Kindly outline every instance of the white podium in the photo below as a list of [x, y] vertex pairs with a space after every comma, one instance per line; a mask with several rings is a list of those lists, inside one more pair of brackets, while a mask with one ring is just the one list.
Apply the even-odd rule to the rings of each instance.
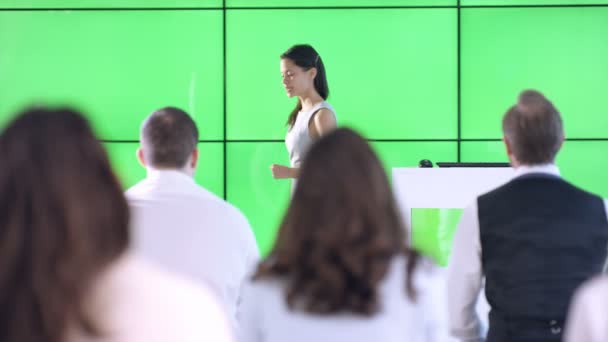
[[464, 208], [478, 196], [507, 182], [513, 177], [514, 172], [512, 168], [493, 167], [485, 168], [474, 168], [464, 167], [462, 168], [393, 168], [392, 173], [393, 190], [408, 225], [410, 224], [410, 213], [412, 208]]
[[[457, 167], [453, 168], [392, 168], [392, 179], [393, 189], [397, 202], [410, 233], [409, 241], [413, 241], [412, 226], [412, 214], [416, 210], [439, 210], [439, 216], [436, 221], [441, 226], [421, 233], [426, 234], [425, 241], [437, 241], [437, 248], [447, 256], [451, 250], [452, 236], [449, 231], [454, 232], [455, 224], [449, 223], [450, 227], [445, 227], [446, 215], [442, 214], [442, 209], [463, 209], [480, 195], [509, 181], [514, 176], [514, 170], [509, 167]], [[488, 318], [489, 306], [485, 297], [484, 291], [482, 291], [476, 308], [485, 330], [488, 326]], [[434, 233], [438, 236], [427, 236]]]

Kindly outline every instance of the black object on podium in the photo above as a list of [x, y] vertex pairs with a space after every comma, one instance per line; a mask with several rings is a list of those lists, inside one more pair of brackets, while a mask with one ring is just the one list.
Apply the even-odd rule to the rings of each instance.
[[[510, 167], [510, 164], [505, 162], [436, 162], [435, 165], [442, 168], [459, 167], [493, 167], [491, 168], [498, 167]], [[430, 160], [424, 159], [419, 161], [419, 167], [424, 168], [432, 168], [433, 164]]]
[[510, 167], [510, 164], [505, 162], [437, 162], [436, 165], [443, 168], [454, 167], [480, 167], [485, 168], [506, 167]]
[[419, 167], [424, 168], [431, 168], [433, 167], [433, 163], [429, 160], [428, 159], [424, 159], [419, 161]]

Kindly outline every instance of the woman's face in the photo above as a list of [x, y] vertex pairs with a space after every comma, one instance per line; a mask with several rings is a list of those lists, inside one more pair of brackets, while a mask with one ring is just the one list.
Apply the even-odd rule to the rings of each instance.
[[289, 97], [301, 96], [307, 93], [310, 89], [310, 87], [314, 87], [313, 80], [314, 82], [315, 69], [304, 70], [302, 67], [297, 66], [294, 62], [286, 58], [281, 60], [280, 66], [282, 77], [282, 82]]

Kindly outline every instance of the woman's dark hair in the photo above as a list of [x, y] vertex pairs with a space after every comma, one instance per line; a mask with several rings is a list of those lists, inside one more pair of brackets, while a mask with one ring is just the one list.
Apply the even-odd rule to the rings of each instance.
[[303, 163], [297, 185], [290, 205], [283, 220], [274, 246], [268, 258], [259, 265], [254, 279], [278, 277], [287, 282], [286, 301], [291, 308], [297, 307], [312, 313], [335, 313], [343, 311], [367, 315], [371, 315], [379, 309], [378, 296], [379, 286], [394, 258], [399, 255], [407, 255], [406, 290], [411, 299], [416, 299], [411, 277], [417, 260], [417, 254], [406, 247], [406, 231], [399, 213], [386, 175], [375, 153], [362, 137], [350, 129], [340, 128], [323, 137], [311, 147]]
[[38, 108], [25, 111], [7, 126], [0, 136], [0, 335], [3, 342], [60, 342], [65, 340], [68, 330], [75, 329], [91, 336], [98, 336], [103, 333], [85, 307], [85, 302], [98, 275], [127, 248], [129, 241], [128, 225], [129, 217], [128, 207], [120, 186], [110, 167], [107, 155], [85, 119], [79, 113], [69, 109], [48, 109]]
[[[299, 45], [295, 45], [290, 48], [279, 57], [282, 59], [288, 59], [301, 68], [306, 71], [312, 68], [317, 68], [317, 73], [314, 80], [314, 87], [318, 94], [325, 100], [329, 97], [329, 90], [325, 68], [321, 57], [313, 47], [307, 44], [303, 44]], [[297, 104], [290, 114], [287, 121], [287, 126], [293, 126], [297, 117], [298, 113], [302, 108], [302, 105], [299, 98]]]

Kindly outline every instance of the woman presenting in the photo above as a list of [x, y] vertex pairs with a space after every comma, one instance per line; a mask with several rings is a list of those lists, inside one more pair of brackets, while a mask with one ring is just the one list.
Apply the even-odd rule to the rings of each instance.
[[311, 145], [316, 140], [337, 127], [335, 111], [326, 101], [329, 93], [325, 70], [322, 59], [313, 47], [309, 45], [295, 45], [281, 55], [281, 70], [284, 87], [289, 97], [297, 97], [298, 101], [288, 118], [287, 122], [288, 130], [285, 141], [290, 158], [290, 167], [282, 165], [272, 164], [271, 169], [273, 177], [277, 179], [289, 178], [294, 179], [298, 178], [300, 164]]

